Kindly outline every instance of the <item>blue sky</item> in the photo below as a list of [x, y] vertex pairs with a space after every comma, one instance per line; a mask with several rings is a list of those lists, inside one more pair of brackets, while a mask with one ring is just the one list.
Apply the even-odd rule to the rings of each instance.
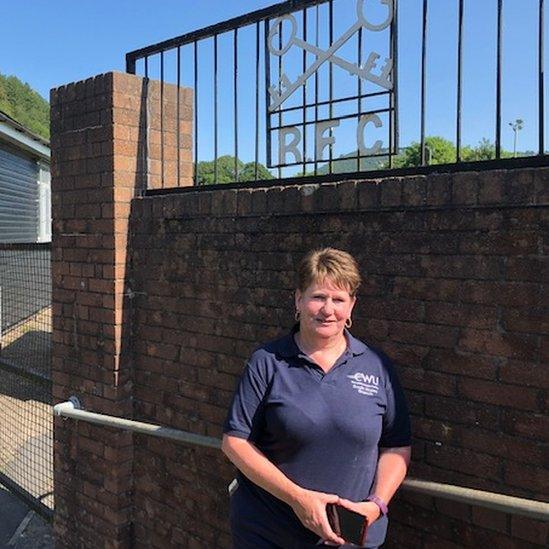
[[[112, 70], [124, 70], [126, 52], [273, 4], [271, 0], [77, 0], [1, 0], [0, 73], [17, 75], [47, 98], [50, 88]], [[505, 149], [512, 149], [513, 133], [507, 123], [521, 117], [526, 122], [518, 140], [520, 150], [537, 149], [537, 13], [539, 0], [504, 0], [504, 75], [502, 117], [502, 142]], [[497, 0], [465, 0], [464, 84], [463, 93], [463, 142], [475, 145], [483, 136], [494, 141], [495, 69], [495, 20]], [[427, 134], [455, 139], [455, 108], [457, 0], [430, 0], [427, 87]], [[419, 138], [419, 68], [422, 0], [399, 0], [400, 57], [399, 61], [401, 146]], [[211, 127], [211, 71], [205, 62], [201, 75], [202, 101], [201, 125]], [[244, 96], [253, 86], [253, 61], [247, 61], [246, 43], [253, 43], [243, 31], [239, 77]], [[355, 12], [355, 0], [335, 0], [337, 18], [335, 36], [342, 34]], [[246, 113], [240, 108], [239, 121], [244, 135], [240, 138], [240, 151], [253, 142], [246, 120]], [[354, 149], [353, 131], [341, 129], [339, 138], [341, 151]], [[223, 62], [220, 74], [223, 88], [230, 88], [231, 65]], [[232, 152], [232, 137], [223, 131], [220, 140], [220, 154]], [[210, 143], [202, 147], [201, 157], [206, 158], [213, 153]], [[338, 84], [344, 87], [344, 76], [336, 67], [334, 74]], [[366, 9], [377, 10], [378, 0], [365, 0]], [[220, 55], [231, 47], [220, 40]], [[546, 63], [549, 56], [546, 14]], [[211, 52], [211, 45], [204, 44], [203, 53]], [[232, 111], [228, 105], [223, 112], [229, 116]], [[545, 102], [549, 105], [546, 81]], [[190, 73], [182, 77], [189, 84]]]

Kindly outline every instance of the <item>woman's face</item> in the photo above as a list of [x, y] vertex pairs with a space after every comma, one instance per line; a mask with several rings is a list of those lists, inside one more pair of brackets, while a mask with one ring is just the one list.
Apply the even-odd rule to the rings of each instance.
[[343, 332], [346, 320], [350, 318], [356, 298], [350, 296], [349, 292], [336, 286], [328, 279], [327, 279], [320, 283], [313, 283], [304, 291], [296, 290], [295, 299], [296, 310], [300, 311], [300, 331], [305, 335], [311, 337], [330, 338], [338, 335]]

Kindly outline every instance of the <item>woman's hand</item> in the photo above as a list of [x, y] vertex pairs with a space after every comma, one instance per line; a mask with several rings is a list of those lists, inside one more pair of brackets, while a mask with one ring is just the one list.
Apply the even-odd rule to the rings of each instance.
[[380, 509], [376, 503], [368, 501], [366, 502], [353, 502], [349, 500], [340, 498], [339, 501], [339, 505], [346, 508], [351, 511], [358, 513], [365, 516], [368, 520], [368, 524], [372, 524], [374, 522], [380, 517], [381, 513]]
[[314, 532], [323, 540], [335, 543], [337, 545], [342, 545], [346, 542], [334, 532], [329, 523], [327, 515], [326, 506], [331, 503], [336, 504], [340, 501], [338, 496], [334, 494], [329, 494], [303, 489], [301, 489], [291, 505], [294, 512], [305, 527]]

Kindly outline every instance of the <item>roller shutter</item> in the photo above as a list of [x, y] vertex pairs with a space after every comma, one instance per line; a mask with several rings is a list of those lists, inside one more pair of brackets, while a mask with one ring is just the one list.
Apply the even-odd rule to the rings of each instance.
[[39, 200], [38, 187], [39, 169], [36, 161], [16, 153], [0, 145], [0, 242], [19, 243], [37, 242], [39, 226]]

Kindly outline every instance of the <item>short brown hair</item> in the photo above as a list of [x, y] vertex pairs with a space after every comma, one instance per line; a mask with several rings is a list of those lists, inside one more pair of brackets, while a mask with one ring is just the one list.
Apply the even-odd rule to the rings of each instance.
[[322, 249], [310, 251], [301, 261], [298, 270], [298, 287], [300, 291], [304, 291], [312, 284], [322, 282], [329, 278], [337, 287], [347, 290], [351, 296], [355, 295], [361, 283], [361, 278], [356, 260], [348, 252], [329, 247]]

